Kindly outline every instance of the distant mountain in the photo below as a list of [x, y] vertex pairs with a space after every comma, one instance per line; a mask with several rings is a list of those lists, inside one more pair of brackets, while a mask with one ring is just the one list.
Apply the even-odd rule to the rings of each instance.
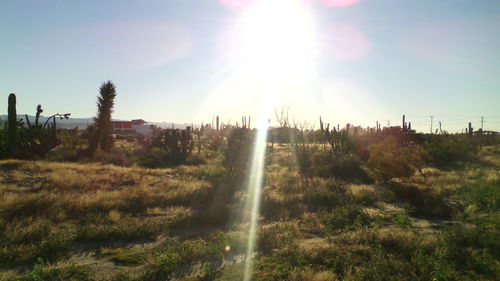
[[200, 126], [200, 124], [182, 123], [164, 122], [149, 122], [146, 124], [155, 125], [161, 128], [169, 128], [184, 129], [188, 126], [192, 126], [195, 128], [199, 128]]
[[[62, 119], [57, 118], [56, 122], [58, 127], [63, 128], [73, 128], [77, 127], [80, 129], [85, 129], [89, 125], [93, 123], [94, 121], [93, 117], [87, 118], [74, 118], [70, 117], [69, 119]], [[182, 124], [170, 122], [148, 122], [148, 124], [157, 126], [163, 128], [176, 128], [183, 129], [188, 126], [191, 126], [191, 124]], [[6, 122], [8, 118], [8, 115], [0, 115], [0, 123]], [[39, 122], [43, 124], [50, 117], [40, 116]], [[17, 117], [18, 120], [22, 119], [24, 121], [26, 117], [24, 114], [18, 114]], [[34, 123], [35, 116], [31, 115], [27, 115], [31, 123]], [[128, 121], [130, 120], [113, 119], [113, 121]], [[195, 125], [195, 128], [200, 126], [199, 125]]]
[[[68, 119], [62, 119], [56, 118], [57, 126], [61, 128], [72, 128], [76, 127], [81, 128], [86, 128], [88, 125], [93, 123], [93, 118], [71, 118], [71, 117]], [[25, 121], [26, 117], [26, 115], [22, 114], [18, 114], [16, 119]], [[8, 115], [0, 115], [0, 122], [6, 122], [8, 118]], [[40, 115], [39, 122], [42, 123], [42, 124], [46, 122], [49, 117], [41, 116]], [[35, 121], [35, 116], [31, 115], [28, 115], [29, 121], [32, 123], [36, 122]]]

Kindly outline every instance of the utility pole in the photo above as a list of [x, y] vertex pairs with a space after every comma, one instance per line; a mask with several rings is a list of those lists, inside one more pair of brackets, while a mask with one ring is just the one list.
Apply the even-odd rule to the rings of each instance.
[[483, 126], [484, 118], [482, 115], [481, 120], [481, 131], [483, 131]]
[[433, 120], [434, 116], [431, 115], [430, 117], [431, 121], [430, 126], [430, 132], [432, 135], [433, 131]]

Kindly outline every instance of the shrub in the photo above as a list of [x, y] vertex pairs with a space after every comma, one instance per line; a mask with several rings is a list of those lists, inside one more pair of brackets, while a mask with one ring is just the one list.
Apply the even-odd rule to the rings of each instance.
[[313, 156], [318, 149], [316, 145], [310, 142], [310, 138], [305, 130], [296, 128], [291, 130], [292, 135], [291, 139], [291, 143], [292, 151], [296, 159], [300, 174], [304, 176], [313, 177], [313, 171], [312, 167], [313, 161]]
[[200, 168], [196, 170], [194, 175], [198, 178], [204, 180], [208, 181], [212, 183], [216, 184], [220, 183], [223, 179], [225, 175], [225, 171], [226, 172], [224, 168], [219, 166], [210, 166], [206, 165], [208, 166], [201, 166]]
[[352, 155], [347, 155], [336, 157], [331, 153], [317, 153], [313, 155], [312, 166], [312, 170], [314, 175], [326, 178], [335, 177], [344, 180], [358, 180], [364, 183], [369, 183], [372, 181], [366, 172], [361, 166], [361, 161]]
[[388, 188], [394, 193], [396, 198], [409, 203], [410, 204], [409, 213], [413, 215], [417, 215], [426, 217], [450, 219], [453, 209], [445, 202], [443, 197], [436, 194], [430, 189], [419, 188], [414, 186], [410, 186], [397, 183], [391, 183]]
[[62, 129], [58, 130], [58, 132], [61, 142], [61, 146], [66, 149], [75, 150], [79, 142], [80, 137], [78, 129], [78, 127], [73, 128], [75, 129]]
[[172, 272], [178, 267], [179, 259], [179, 254], [168, 249], [167, 250], [159, 251], [155, 253], [154, 258], [154, 264], [153, 264], [156, 269], [161, 274], [168, 274]]
[[396, 138], [389, 137], [377, 144], [369, 145], [370, 157], [367, 163], [373, 173], [374, 177], [379, 181], [386, 182], [393, 178], [409, 177], [421, 166], [420, 159], [417, 148], [415, 147], [406, 147], [398, 145]]
[[247, 174], [250, 168], [251, 161], [253, 149], [253, 145], [254, 141], [252, 131], [242, 128], [237, 128], [231, 130], [227, 138], [227, 145], [224, 151], [224, 156], [223, 165], [227, 172], [229, 179], [234, 180], [240, 180], [244, 178]]
[[500, 190], [498, 186], [496, 186], [478, 183], [469, 184], [460, 190], [459, 194], [462, 199], [466, 205], [475, 205], [480, 210], [484, 212], [491, 213], [498, 212], [500, 209]]
[[224, 137], [220, 132], [221, 131], [214, 131], [206, 135], [206, 139], [205, 143], [208, 150], [212, 152], [221, 151], [223, 151], [226, 145]]
[[168, 162], [165, 160], [169, 157], [168, 156], [167, 152], [162, 149], [155, 147], [154, 147], [147, 151], [140, 157], [139, 162], [140, 165], [149, 168], [157, 168], [164, 167], [168, 166]]
[[183, 164], [191, 154], [194, 146], [194, 140], [191, 134], [191, 130], [189, 129], [184, 130], [174, 129], [165, 129], [156, 131], [150, 140], [150, 143], [146, 144], [149, 150], [145, 153], [140, 161], [141, 164], [147, 167], [154, 168], [172, 166]]
[[7, 157], [8, 153], [8, 147], [7, 134], [7, 130], [5, 129], [0, 128], [0, 159]]
[[498, 278], [493, 277], [498, 274], [498, 259], [500, 256], [500, 241], [498, 238], [498, 231], [492, 227], [474, 227], [455, 226], [445, 229], [439, 236], [439, 240], [441, 255], [446, 259], [456, 264], [463, 272], [471, 271], [475, 273], [481, 273], [492, 278], [491, 280]]
[[184, 163], [186, 165], [202, 165], [207, 163], [207, 161], [204, 155], [200, 154], [191, 154], [191, 155], [187, 157]]
[[365, 225], [369, 225], [372, 220], [367, 214], [363, 212], [361, 207], [354, 205], [349, 205], [336, 208], [324, 218], [325, 230], [330, 233], [336, 230], [347, 229], [351, 229], [358, 228]]
[[395, 215], [394, 215], [392, 219], [394, 224], [395, 225], [402, 228], [407, 228], [411, 226], [412, 224], [410, 219], [407, 213], [406, 212], [402, 212]]
[[271, 252], [272, 250], [285, 248], [290, 247], [296, 247], [295, 242], [299, 233], [297, 228], [295, 224], [291, 223], [273, 223], [273, 224], [262, 226], [259, 233], [258, 246], [259, 244], [259, 250], [266, 252]]
[[48, 157], [49, 161], [66, 162], [76, 162], [80, 157], [80, 156], [77, 150], [69, 148], [61, 148], [59, 149], [55, 149], [49, 152]]
[[438, 163], [447, 163], [459, 160], [463, 160], [471, 154], [478, 152], [478, 144], [476, 140], [469, 136], [461, 135], [446, 135], [432, 135], [423, 146], [423, 157], [426, 161]]
[[133, 156], [131, 151], [124, 148], [112, 147], [108, 152], [100, 151], [95, 152], [91, 159], [105, 164], [111, 164], [119, 166], [123, 166], [130, 167], [133, 163], [132, 158]]

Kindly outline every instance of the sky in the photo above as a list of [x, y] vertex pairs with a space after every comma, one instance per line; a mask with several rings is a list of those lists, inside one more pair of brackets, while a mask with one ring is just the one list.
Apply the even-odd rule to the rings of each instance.
[[[471, 121], [474, 128], [480, 128], [484, 116], [484, 129], [500, 131], [500, 0], [425, 0], [413, 1], [391, 0], [265, 0], [276, 4], [261, 15], [253, 0], [92, 0], [84, 1], [62, 0], [1, 0], [0, 8], [0, 114], [7, 114], [7, 95], [16, 92], [18, 113], [35, 113], [36, 105], [43, 104], [44, 115], [71, 112], [73, 117], [91, 117], [96, 115], [96, 98], [101, 83], [110, 79], [116, 86], [117, 94], [113, 118], [192, 123], [211, 122], [214, 115], [219, 115], [224, 122], [235, 122], [245, 115], [256, 116], [262, 100], [272, 100], [272, 108], [288, 108], [291, 119], [317, 125], [319, 115], [329, 123], [373, 126], [377, 120], [383, 124], [399, 125], [403, 113], [416, 130], [428, 132], [430, 125], [430, 116], [434, 116], [434, 129], [441, 120], [444, 131], [459, 132]], [[315, 50], [305, 54], [300, 53], [310, 46]], [[248, 29], [257, 33], [246, 37]], [[253, 71], [241, 69], [250, 64]], [[299, 13], [289, 7], [300, 7]]]

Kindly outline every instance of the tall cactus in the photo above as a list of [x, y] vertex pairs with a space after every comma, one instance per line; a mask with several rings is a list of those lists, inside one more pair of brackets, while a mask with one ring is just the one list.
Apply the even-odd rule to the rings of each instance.
[[14, 93], [11, 93], [8, 98], [8, 136], [9, 152], [12, 154], [16, 154], [18, 151], [18, 139], [17, 122], [16, 101], [16, 97]]
[[40, 115], [43, 111], [43, 108], [42, 110], [41, 105], [38, 105], [36, 111], [35, 126], [37, 126], [38, 128], [39, 123], [39, 119]]

